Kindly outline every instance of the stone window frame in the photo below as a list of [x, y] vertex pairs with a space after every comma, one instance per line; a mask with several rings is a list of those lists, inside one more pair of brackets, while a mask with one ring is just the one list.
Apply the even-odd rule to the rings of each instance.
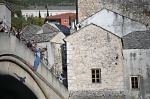
[[101, 83], [101, 69], [99, 68], [92, 68], [91, 71], [91, 79], [93, 84], [97, 83]]
[[[130, 78], [130, 89], [134, 91], [141, 89], [140, 88], [140, 76], [138, 75], [131, 75]], [[136, 78], [137, 78], [137, 79], [136, 80]], [[133, 86], [133, 84], [134, 84], [134, 85]]]

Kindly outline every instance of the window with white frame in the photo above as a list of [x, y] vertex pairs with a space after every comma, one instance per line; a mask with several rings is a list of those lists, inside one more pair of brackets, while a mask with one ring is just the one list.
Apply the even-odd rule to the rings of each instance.
[[101, 69], [91, 69], [92, 79], [92, 83], [101, 83]]
[[139, 86], [140, 80], [139, 76], [130, 76], [130, 86], [131, 90], [139, 90]]

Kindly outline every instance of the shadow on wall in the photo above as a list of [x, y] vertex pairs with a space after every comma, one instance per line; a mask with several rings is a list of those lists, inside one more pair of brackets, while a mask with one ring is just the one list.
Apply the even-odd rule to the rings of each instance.
[[19, 81], [15, 78], [9, 75], [0, 75], [0, 99], [38, 99], [34, 93], [27, 87], [23, 83]]

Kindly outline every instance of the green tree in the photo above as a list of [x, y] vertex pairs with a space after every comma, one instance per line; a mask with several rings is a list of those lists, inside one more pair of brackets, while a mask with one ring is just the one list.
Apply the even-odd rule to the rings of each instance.
[[12, 26], [16, 28], [17, 29], [22, 28], [28, 25], [28, 24], [32, 24], [36, 25], [41, 26], [44, 24], [44, 20], [46, 20], [44, 18], [34, 17], [28, 17], [27, 19], [23, 18], [24, 17], [18, 18], [12, 17]]
[[40, 26], [42, 26], [44, 23], [45, 18], [33, 17], [28, 17], [27, 19], [28, 23]]
[[18, 14], [16, 15], [21, 18], [22, 17], [21, 10], [13, 10], [11, 13], [13, 17], [14, 14]]
[[39, 9], [39, 18], [41, 18], [41, 14]]
[[24, 27], [23, 26], [23, 24], [22, 24], [24, 20], [22, 18], [18, 18], [12, 17], [12, 21], [11, 22], [12, 26], [16, 28], [16, 29]]

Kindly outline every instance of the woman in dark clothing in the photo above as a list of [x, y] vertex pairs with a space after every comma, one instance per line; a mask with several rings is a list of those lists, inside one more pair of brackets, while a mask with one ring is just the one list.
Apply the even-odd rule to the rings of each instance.
[[2, 24], [3, 24], [3, 21], [0, 21], [0, 32], [4, 32], [5, 29]]

